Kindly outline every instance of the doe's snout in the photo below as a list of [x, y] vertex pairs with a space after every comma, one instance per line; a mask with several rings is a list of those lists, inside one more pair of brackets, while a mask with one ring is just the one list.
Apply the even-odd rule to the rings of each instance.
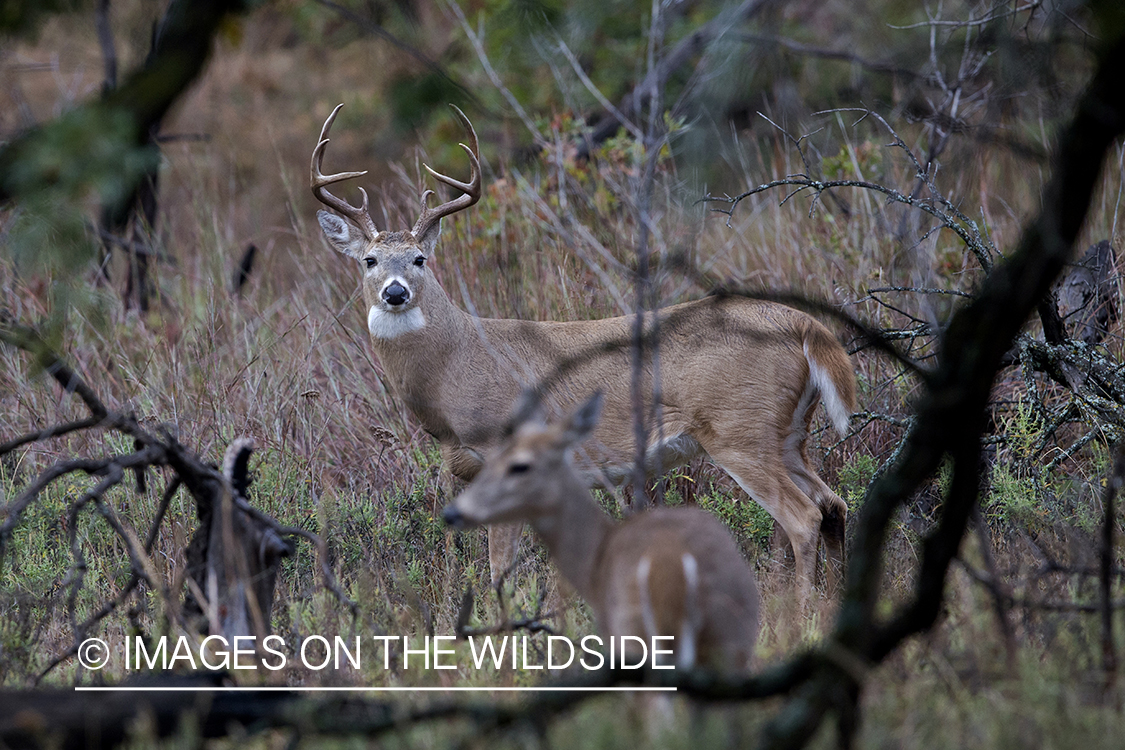
[[450, 504], [443, 509], [442, 516], [444, 522], [448, 525], [458, 529], [462, 529], [468, 526], [467, 520], [463, 515], [454, 505]]
[[405, 304], [410, 298], [410, 290], [396, 280], [391, 282], [382, 292], [382, 296], [385, 302], [392, 306], [399, 306]]

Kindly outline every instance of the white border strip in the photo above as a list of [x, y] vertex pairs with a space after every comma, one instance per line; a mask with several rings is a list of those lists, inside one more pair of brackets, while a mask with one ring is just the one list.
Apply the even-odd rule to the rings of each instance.
[[132, 686], [74, 686], [75, 692], [677, 692], [677, 687], [564, 687], [560, 686], [528, 687], [474, 687], [470, 686], [452, 687], [351, 687], [339, 686], [317, 687], [297, 687], [275, 686], [253, 687], [223, 686], [208, 687], [196, 686], [175, 687], [161, 686], [150, 687]]

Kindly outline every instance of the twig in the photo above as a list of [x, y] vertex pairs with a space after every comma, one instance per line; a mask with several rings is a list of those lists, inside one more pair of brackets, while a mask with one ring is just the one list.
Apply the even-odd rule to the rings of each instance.
[[730, 204], [728, 209], [710, 209], [728, 217], [727, 226], [733, 228], [729, 221], [733, 213], [742, 202], [754, 195], [785, 186], [792, 186], [797, 189], [786, 195], [782, 203], [797, 194], [806, 190], [814, 191], [814, 200], [810, 207], [810, 214], [815, 210], [815, 199], [826, 191], [841, 187], [856, 188], [877, 192], [886, 196], [889, 202], [896, 202], [916, 208], [940, 220], [944, 226], [957, 234], [986, 270], [991, 266], [991, 257], [971, 235], [969, 230], [957, 220], [956, 216], [939, 209], [932, 200], [916, 198], [881, 184], [863, 180], [844, 179], [832, 180], [819, 180], [804, 174], [797, 174], [765, 183], [733, 196], [714, 196], [709, 193], [699, 200], [705, 202]]
[[163, 494], [155, 516], [145, 540], [144, 548], [146, 553], [151, 553], [168, 507], [171, 501], [183, 482], [177, 474], [169, 482]]
[[[1008, 606], [1025, 609], [1049, 612], [1064, 612], [1094, 614], [1102, 615], [1106, 608], [1106, 603], [1101, 601], [1094, 603], [1087, 603], [1068, 601], [1037, 600], [1014, 596], [1007, 588], [988, 575], [972, 567], [962, 560], [958, 560], [961, 566], [973, 580], [984, 586], [995, 596], [1001, 597]], [[1125, 609], [1125, 600], [1117, 600], [1109, 602], [1109, 609], [1113, 611]]]
[[585, 72], [582, 66], [570, 49], [560, 37], [557, 41], [557, 47], [570, 64], [575, 73], [591, 95], [637, 140], [642, 142], [646, 139], [644, 132], [636, 125], [610, 101], [593, 82]]
[[479, 34], [474, 31], [456, 0], [448, 0], [447, 5], [455, 16], [469, 40], [477, 57], [493, 85], [497, 88], [532, 136], [537, 146], [543, 148], [549, 145], [548, 141], [543, 137], [535, 123], [512, 93], [504, 84], [498, 73], [494, 69], [484, 49], [481, 39], [483, 31]]
[[68, 532], [73, 563], [65, 587], [69, 582], [70, 588], [67, 599], [67, 611], [75, 643], [80, 643], [85, 637], [85, 633], [79, 630], [76, 615], [76, 603], [78, 594], [82, 587], [87, 569], [85, 557], [82, 551], [77, 531], [79, 513], [85, 505], [121, 482], [125, 473], [119, 465], [111, 463], [107, 469], [105, 478], [71, 505], [68, 514], [69, 527]]
[[[555, 617], [554, 611], [543, 612], [546, 590], [541, 588], [534, 613], [528, 617], [516, 619], [507, 617], [505, 607], [501, 606], [502, 618], [498, 623], [474, 629], [468, 625], [474, 604], [474, 594], [471, 583], [462, 598], [455, 630], [457, 637], [461, 639], [483, 635], [489, 635], [524, 630], [533, 633], [545, 632], [553, 635], [557, 632], [542, 620]], [[514, 569], [510, 566], [501, 576], [501, 581]]]
[[788, 38], [774, 35], [747, 33], [738, 33], [730, 36], [744, 42], [771, 44], [797, 54], [824, 59], [846, 62], [877, 73], [883, 73], [910, 79], [921, 79], [923, 75], [914, 70], [898, 66], [894, 63], [868, 59], [850, 51], [817, 47]]
[[102, 420], [96, 417], [84, 419], [51, 426], [39, 431], [25, 434], [0, 445], [0, 456], [8, 453], [28, 443], [38, 442], [70, 433], [98, 426]]
[[318, 534], [298, 527], [284, 526], [271, 517], [263, 513], [239, 496], [235, 496], [235, 502], [237, 507], [271, 528], [280, 536], [299, 537], [313, 544], [316, 549], [324, 587], [341, 603], [348, 607], [354, 621], [359, 617], [359, 604], [347, 596], [339, 585], [330, 565], [331, 558], [326, 541]]
[[1116, 651], [1113, 639], [1112, 574], [1114, 555], [1115, 498], [1125, 480], [1125, 446], [1118, 446], [1111, 476], [1107, 479], [1103, 496], [1103, 510], [1104, 518], [1102, 526], [1100, 558], [1100, 592], [1101, 600], [1102, 650], [1104, 677], [1104, 685], [1107, 690], [1116, 683], [1117, 663]]
[[904, 25], [898, 25], [888, 24], [889, 28], [900, 30], [907, 30], [919, 28], [934, 28], [938, 27], [959, 28], [968, 28], [987, 25], [999, 19], [1010, 17], [1025, 11], [1033, 11], [1042, 5], [1042, 0], [1035, 0], [1009, 9], [1005, 3], [999, 6], [1005, 9], [976, 19], [943, 21], [930, 17], [927, 21]]
[[[236, 506], [280, 536], [301, 537], [316, 545], [324, 587], [349, 608], [355, 620], [359, 607], [344, 594], [331, 570], [327, 545], [320, 536], [299, 528], [284, 526], [257, 510], [233, 491], [223, 474], [180, 445], [170, 428], [161, 426], [158, 437], [141, 428], [133, 416], [109, 411], [86, 382], [52, 351], [37, 332], [0, 316], [0, 340], [30, 352], [66, 391], [77, 394], [92, 413], [92, 417], [27, 435], [5, 444], [13, 448], [33, 441], [82, 429], [107, 428], [132, 438], [137, 449], [134, 453], [102, 458], [83, 458], [60, 461], [41, 472], [18, 496], [1, 509], [4, 521], [0, 528], [0, 571], [4, 562], [7, 543], [27, 508], [50, 483], [70, 473], [83, 472], [101, 480], [70, 505], [66, 514], [72, 565], [63, 587], [68, 588], [67, 613], [76, 642], [50, 662], [39, 679], [75, 653], [89, 628], [119, 607], [142, 580], [162, 592], [166, 603], [171, 601], [171, 593], [161, 580], [149, 557], [171, 501], [180, 486], [185, 484], [196, 500], [197, 508], [206, 506], [212, 513], [222, 511], [210, 507], [216, 497], [235, 494]], [[104, 603], [96, 614], [79, 623], [76, 611], [77, 600], [85, 579], [87, 564], [78, 532], [79, 512], [92, 501], [111, 530], [123, 541], [128, 554], [132, 576], [117, 598]], [[151, 466], [169, 465], [177, 472], [167, 485], [143, 544], [131, 527], [121, 520], [104, 495], [122, 481], [126, 471], [141, 471]]]
[[[653, 90], [662, 90], [672, 74], [686, 64], [692, 57], [724, 37], [736, 26], [747, 21], [769, 5], [769, 0], [744, 0], [737, 5], [726, 9], [706, 24], [681, 39], [665, 54], [648, 66], [645, 78], [623, 97], [617, 107], [617, 111], [627, 117], [634, 117], [648, 101]], [[621, 124], [613, 112], [596, 125], [589, 139], [589, 143], [600, 143], [616, 133]], [[583, 144], [578, 149], [577, 158], [588, 157], [587, 145]]]
[[999, 583], [999, 575], [988, 534], [988, 528], [981, 515], [979, 504], [973, 509], [973, 525], [975, 529], [983, 561], [987, 571], [990, 585], [986, 585], [992, 597], [997, 619], [1005, 643], [1006, 665], [1009, 676], [1015, 677], [1017, 668], [1017, 651], [1014, 631], [1008, 615], [1007, 601]]

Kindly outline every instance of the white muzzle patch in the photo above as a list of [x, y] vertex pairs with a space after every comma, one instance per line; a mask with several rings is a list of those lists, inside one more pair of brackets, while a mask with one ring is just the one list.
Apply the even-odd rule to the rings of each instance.
[[404, 312], [394, 312], [384, 309], [379, 304], [371, 306], [368, 316], [368, 328], [372, 336], [379, 339], [393, 339], [406, 333], [422, 329], [426, 324], [426, 320], [422, 311], [419, 307], [414, 307]]

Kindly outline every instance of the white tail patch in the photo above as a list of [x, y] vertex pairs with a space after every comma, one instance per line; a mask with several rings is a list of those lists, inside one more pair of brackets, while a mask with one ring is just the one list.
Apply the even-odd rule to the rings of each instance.
[[828, 372], [821, 367], [810, 354], [808, 343], [804, 342], [804, 353], [810, 369], [810, 379], [820, 394], [829, 417], [835, 429], [841, 437], [846, 435], [851, 414], [848, 408], [841, 399], [834, 383]]
[[255, 444], [252, 438], [246, 437], [240, 437], [232, 441], [228, 447], [224, 455], [223, 466], [223, 474], [229, 482], [233, 480], [236, 464], [240, 458], [244, 459], [248, 458], [248, 454], [255, 449]]
[[403, 334], [422, 329], [426, 324], [426, 319], [420, 307], [414, 307], [404, 312], [393, 312], [383, 309], [378, 305], [372, 305], [369, 311], [368, 318], [368, 327], [372, 336], [379, 339], [393, 339]]
[[692, 669], [697, 659], [697, 644], [699, 612], [699, 583], [698, 562], [692, 554], [685, 552], [681, 558], [685, 580], [684, 619], [682, 623], [680, 635], [676, 642], [677, 664], [677, 669]]

